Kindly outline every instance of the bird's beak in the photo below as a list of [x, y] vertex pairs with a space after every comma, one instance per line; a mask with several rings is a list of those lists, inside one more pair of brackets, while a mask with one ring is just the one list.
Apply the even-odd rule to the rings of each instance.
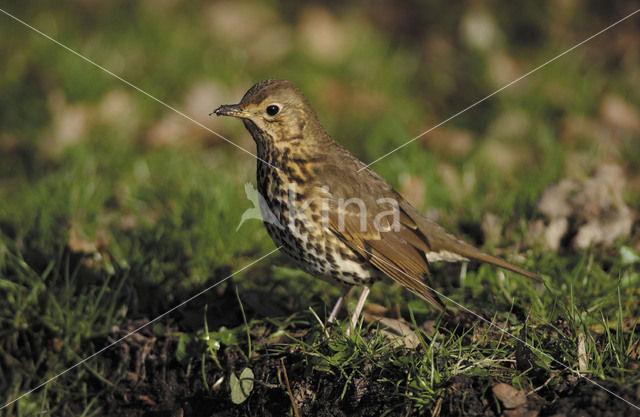
[[223, 105], [218, 108], [208, 115], [214, 114], [218, 116], [228, 116], [240, 118], [248, 118], [252, 117], [252, 114], [246, 111], [241, 108], [240, 104], [235, 104], [231, 105]]

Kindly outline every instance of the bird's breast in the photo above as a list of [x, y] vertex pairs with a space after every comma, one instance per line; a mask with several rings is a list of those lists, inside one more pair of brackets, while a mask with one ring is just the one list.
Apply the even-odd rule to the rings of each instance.
[[[267, 231], [276, 245], [281, 247], [281, 251], [293, 259], [305, 270], [314, 275], [333, 278], [349, 284], [366, 284], [378, 276], [375, 270], [331, 231], [328, 227], [328, 207], [318, 190], [320, 186], [313, 178], [313, 163], [309, 163], [305, 167], [289, 158], [290, 163], [287, 169], [276, 170], [265, 167], [258, 169], [258, 188], [263, 198], [260, 199], [261, 210]], [[267, 221], [268, 218], [277, 219], [277, 222]]]

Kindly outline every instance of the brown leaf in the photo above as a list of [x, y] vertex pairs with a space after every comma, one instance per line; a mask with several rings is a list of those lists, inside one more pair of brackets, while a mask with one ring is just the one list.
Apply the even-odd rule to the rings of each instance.
[[504, 407], [510, 409], [514, 409], [523, 405], [527, 402], [526, 394], [524, 392], [517, 389], [505, 383], [498, 383], [491, 388], [495, 396], [503, 403]]
[[384, 306], [376, 303], [370, 302], [365, 305], [365, 311], [370, 314], [378, 316], [382, 316], [387, 313], [388, 309]]
[[365, 312], [363, 314], [364, 321], [368, 323], [373, 322], [377, 322], [384, 328], [380, 331], [384, 335], [396, 346], [403, 346], [413, 350], [420, 345], [420, 340], [418, 336], [404, 319], [394, 319], [386, 317], [382, 317]]

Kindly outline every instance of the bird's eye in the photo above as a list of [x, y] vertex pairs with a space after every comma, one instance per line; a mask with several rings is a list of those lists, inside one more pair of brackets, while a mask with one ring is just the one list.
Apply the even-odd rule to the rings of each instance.
[[267, 114], [270, 116], [275, 116], [279, 111], [280, 110], [278, 106], [276, 105], [269, 105], [266, 110]]

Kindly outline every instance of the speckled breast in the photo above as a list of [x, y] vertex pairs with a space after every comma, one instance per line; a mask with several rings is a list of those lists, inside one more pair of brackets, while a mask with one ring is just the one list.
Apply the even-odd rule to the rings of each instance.
[[318, 211], [319, 202], [310, 200], [306, 197], [302, 186], [281, 171], [265, 170], [262, 176], [258, 174], [258, 189], [261, 194], [260, 207], [265, 225], [269, 235], [280, 250], [299, 264], [302, 269], [311, 274], [324, 279], [331, 278], [351, 285], [367, 285], [382, 275], [369, 262], [347, 246], [329, 229], [322, 224]]

